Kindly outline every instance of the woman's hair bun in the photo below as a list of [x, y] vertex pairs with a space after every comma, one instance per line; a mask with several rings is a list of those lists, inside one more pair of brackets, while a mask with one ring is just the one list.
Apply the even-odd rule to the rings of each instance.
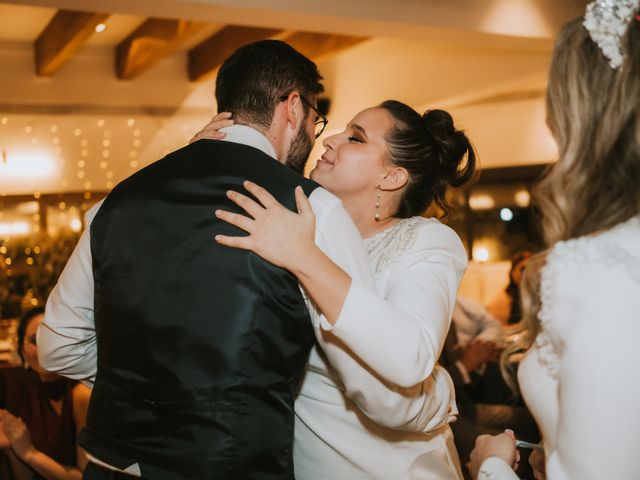
[[442, 137], [450, 136], [456, 132], [452, 116], [444, 110], [435, 109], [433, 110], [427, 110], [422, 117], [427, 131], [439, 141]]

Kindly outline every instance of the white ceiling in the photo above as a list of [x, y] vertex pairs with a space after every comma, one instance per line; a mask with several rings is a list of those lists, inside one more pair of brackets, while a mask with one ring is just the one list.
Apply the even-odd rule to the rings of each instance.
[[[360, 109], [394, 97], [419, 109], [448, 108], [473, 140], [485, 167], [548, 162], [554, 159], [555, 149], [544, 124], [543, 96], [553, 36], [562, 23], [578, 13], [585, 2], [545, 0], [339, 0], [288, 0], [265, 2], [261, 0], [105, 0], [100, 2], [81, 0], [0, 2], [0, 149], [6, 152], [7, 163], [0, 163], [0, 194], [94, 190], [106, 189], [144, 165], [181, 146], [215, 111], [212, 80], [199, 83], [189, 82], [186, 71], [186, 51], [227, 23], [370, 36], [369, 40], [340, 53], [318, 59], [331, 101], [329, 132], [338, 130]], [[120, 81], [114, 75], [114, 48], [149, 16], [192, 19], [210, 23], [176, 53], [132, 81]], [[93, 35], [87, 44], [52, 78], [35, 77], [32, 44], [58, 8], [111, 12], [105, 32]], [[9, 178], [6, 174], [7, 165], [18, 162], [21, 154], [39, 154], [52, 159], [54, 173], [45, 177]]]

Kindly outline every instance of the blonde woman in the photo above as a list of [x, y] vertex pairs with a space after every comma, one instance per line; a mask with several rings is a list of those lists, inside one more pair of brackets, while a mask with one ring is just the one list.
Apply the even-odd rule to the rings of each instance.
[[[638, 20], [639, 0], [612, 0], [591, 2], [584, 17], [570, 22], [560, 34], [553, 57], [547, 95], [548, 123], [558, 143], [560, 156], [538, 188], [536, 196], [542, 210], [544, 231], [550, 250], [542, 257], [534, 258], [525, 274], [525, 315], [539, 323], [539, 330], [518, 371], [521, 390], [543, 433], [546, 458], [546, 478], [551, 479], [640, 479], [640, 417], [637, 410], [640, 403], [640, 364], [637, 360], [637, 342], [640, 335], [640, 134], [640, 24]], [[510, 431], [500, 435], [478, 437], [471, 464], [479, 479], [517, 479], [511, 468], [517, 458], [514, 434]], [[544, 478], [543, 467], [539, 467], [536, 478]]]

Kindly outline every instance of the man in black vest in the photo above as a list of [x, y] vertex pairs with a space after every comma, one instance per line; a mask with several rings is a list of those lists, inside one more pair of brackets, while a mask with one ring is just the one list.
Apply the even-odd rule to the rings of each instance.
[[310, 197], [318, 223], [317, 243], [356, 279], [358, 268], [368, 268], [367, 258], [355, 258], [341, 246], [347, 241], [359, 241], [358, 233], [337, 198], [295, 172], [303, 166], [313, 144], [318, 114], [314, 106], [322, 87], [316, 65], [282, 41], [262, 41], [237, 50], [221, 67], [215, 88], [219, 111], [232, 111], [235, 125], [226, 129], [226, 141], [200, 140], [146, 167], [116, 186], [103, 202], [90, 211], [87, 218], [89, 224], [48, 301], [45, 321], [38, 335], [41, 363], [49, 370], [94, 384], [86, 425], [78, 439], [91, 458], [84, 478], [219, 479], [293, 479], [292, 452], [294, 398], [314, 337], [308, 311], [295, 277], [246, 251], [222, 247], [212, 239], [217, 233], [236, 234], [240, 232], [213, 216], [216, 208], [234, 209], [225, 196], [228, 189], [241, 190], [243, 180], [251, 180], [267, 188], [286, 207], [295, 210], [294, 188], [300, 184]]

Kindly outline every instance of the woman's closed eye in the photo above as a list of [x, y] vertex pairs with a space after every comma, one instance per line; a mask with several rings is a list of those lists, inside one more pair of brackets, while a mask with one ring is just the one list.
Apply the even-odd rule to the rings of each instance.
[[349, 136], [348, 139], [351, 142], [360, 143], [364, 143], [364, 140], [358, 136], [352, 135], [353, 136]]

